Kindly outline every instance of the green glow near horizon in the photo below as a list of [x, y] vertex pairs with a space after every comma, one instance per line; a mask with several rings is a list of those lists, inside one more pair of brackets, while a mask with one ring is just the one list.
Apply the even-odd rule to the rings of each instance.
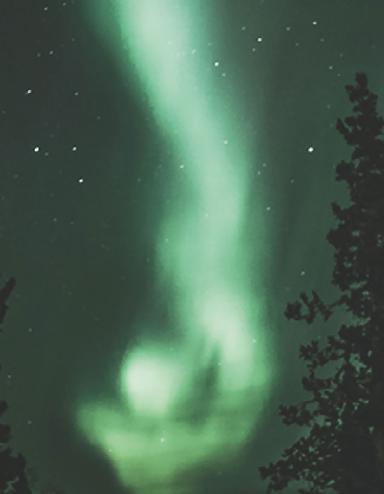
[[[249, 225], [249, 171], [254, 159], [236, 115], [239, 110], [217, 87], [217, 78], [211, 61], [205, 56], [206, 34], [199, 28], [197, 2], [182, 0], [114, 0], [110, 2], [90, 2], [87, 14], [110, 46], [124, 77], [131, 80], [134, 70], [139, 92], [145, 95], [150, 109], [174, 156], [174, 181], [169, 186], [178, 187], [178, 199], [169, 204], [156, 238], [156, 289], [166, 294], [179, 335], [177, 342], [168, 347], [158, 341], [146, 342], [128, 350], [117, 379], [122, 402], [109, 404], [107, 400], [81, 404], [77, 418], [78, 424], [90, 442], [100, 447], [112, 463], [122, 483], [142, 493], [193, 493], [193, 486], [182, 486], [180, 479], [184, 473], [235, 454], [240, 449], [254, 428], [270, 388], [272, 365], [267, 349], [268, 325], [263, 313], [264, 301], [262, 262], [253, 263], [251, 255], [255, 250], [260, 259], [265, 235], [260, 214], [253, 214], [252, 219], [258, 222], [254, 231]], [[201, 384], [214, 369], [214, 376], [208, 396], [202, 404]], [[108, 26], [112, 5], [114, 18]]]

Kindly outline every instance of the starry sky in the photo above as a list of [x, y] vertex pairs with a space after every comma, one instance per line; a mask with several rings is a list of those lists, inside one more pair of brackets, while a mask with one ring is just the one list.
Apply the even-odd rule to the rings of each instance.
[[36, 480], [36, 492], [49, 485], [66, 494], [105, 493], [180, 494], [221, 493], [251, 494], [264, 492], [256, 467], [272, 460], [301, 432], [282, 427], [276, 412], [279, 403], [301, 399], [300, 379], [303, 369], [297, 357], [299, 343], [332, 330], [321, 326], [307, 328], [284, 320], [284, 306], [303, 290], [316, 289], [327, 298], [335, 294], [329, 282], [333, 255], [324, 237], [332, 224], [330, 200], [344, 200], [343, 189], [334, 181], [334, 167], [349, 152], [335, 129], [336, 118], [351, 112], [344, 88], [359, 70], [367, 73], [371, 90], [383, 95], [384, 6], [381, 0], [243, 0], [236, 2], [229, 0], [2, 0], [0, 20], [0, 160], [0, 273], [18, 280], [0, 339], [1, 393], [10, 404], [6, 419], [13, 429], [13, 447], [24, 454]]

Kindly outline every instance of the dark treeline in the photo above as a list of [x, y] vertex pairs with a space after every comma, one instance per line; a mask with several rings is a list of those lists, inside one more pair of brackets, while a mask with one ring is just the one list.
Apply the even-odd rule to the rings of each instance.
[[317, 338], [300, 347], [300, 358], [305, 361], [307, 372], [301, 382], [308, 398], [296, 405], [280, 406], [279, 412], [284, 424], [302, 426], [302, 436], [290, 447], [284, 450], [279, 461], [260, 468], [261, 477], [268, 481], [268, 492], [283, 491], [289, 485], [302, 494], [322, 494], [334, 492], [340, 494], [384, 494], [384, 148], [383, 133], [384, 119], [377, 114], [377, 96], [368, 89], [367, 77], [361, 73], [356, 75], [356, 84], [345, 87], [353, 106], [353, 115], [337, 122], [337, 129], [353, 149], [350, 160], [339, 163], [336, 169], [336, 179], [345, 183], [350, 194], [347, 208], [332, 202], [336, 225], [328, 234], [327, 238], [335, 251], [332, 283], [338, 288], [339, 298], [326, 304], [315, 291], [310, 296], [302, 292], [298, 301], [288, 304], [285, 315], [290, 319], [312, 323], [318, 316], [328, 321], [336, 312], [346, 314], [343, 322], [322, 345]]
[[[0, 493], [21, 494], [32, 494], [29, 487], [26, 472], [26, 463], [24, 458], [21, 454], [14, 455], [9, 445], [11, 437], [10, 427], [0, 422]], [[12, 277], [0, 291], [0, 324], [2, 324], [8, 307], [7, 302], [15, 285], [15, 281]], [[0, 400], [0, 420], [7, 408], [7, 404], [4, 400]]]

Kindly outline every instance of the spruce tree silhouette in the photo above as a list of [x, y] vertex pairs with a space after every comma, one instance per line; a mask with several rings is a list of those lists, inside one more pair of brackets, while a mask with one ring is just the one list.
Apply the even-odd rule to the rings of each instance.
[[384, 494], [384, 142], [382, 138], [384, 121], [377, 113], [377, 96], [368, 90], [367, 77], [358, 72], [355, 85], [346, 86], [354, 115], [337, 121], [337, 129], [353, 149], [350, 162], [341, 161], [336, 170], [336, 179], [347, 184], [350, 200], [349, 206], [344, 208], [332, 202], [332, 209], [338, 225], [328, 233], [327, 239], [335, 249], [335, 262], [332, 281], [339, 291], [341, 297], [331, 304], [324, 303], [315, 291], [311, 297], [302, 292], [299, 301], [288, 304], [285, 314], [288, 319], [303, 320], [310, 324], [320, 315], [325, 321], [333, 315], [336, 307], [343, 308], [350, 322], [342, 324], [334, 336], [329, 336], [326, 343], [322, 346], [317, 339], [300, 347], [300, 358], [306, 362], [307, 374], [302, 381], [304, 390], [309, 393], [309, 399], [292, 406], [281, 405], [278, 412], [286, 425], [296, 424], [304, 427], [303, 435], [290, 447], [284, 450], [279, 460], [259, 469], [262, 478], [268, 480], [267, 492], [281, 491], [293, 483], [299, 494], [323, 494], [333, 492], [340, 494]]
[[[32, 494], [30, 490], [25, 472], [26, 463], [22, 455], [13, 456], [11, 449], [8, 445], [10, 438], [10, 430], [9, 426], [0, 423], [0, 494], [6, 493], [15, 494]], [[0, 291], [0, 325], [3, 321], [8, 308], [7, 301], [11, 293], [15, 286], [15, 280], [11, 278]], [[5, 401], [0, 401], [0, 418], [7, 409], [7, 405]]]

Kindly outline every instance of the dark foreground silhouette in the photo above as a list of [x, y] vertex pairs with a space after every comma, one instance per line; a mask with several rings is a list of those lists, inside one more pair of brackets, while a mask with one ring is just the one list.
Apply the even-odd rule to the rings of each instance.
[[302, 292], [298, 301], [288, 304], [285, 315], [289, 319], [312, 323], [318, 315], [326, 321], [331, 318], [337, 308], [345, 313], [344, 322], [322, 345], [318, 339], [300, 347], [300, 358], [305, 361], [307, 372], [302, 381], [303, 388], [308, 394], [308, 399], [292, 406], [282, 405], [278, 411], [286, 425], [294, 424], [302, 427], [303, 434], [292, 446], [284, 450], [279, 460], [259, 469], [262, 478], [268, 480], [268, 492], [280, 491], [291, 485], [299, 494], [323, 494], [334, 492], [341, 494], [384, 494], [384, 163], [383, 118], [377, 115], [377, 96], [368, 89], [367, 77], [359, 72], [355, 85], [345, 86], [353, 106], [353, 115], [337, 122], [337, 128], [353, 151], [349, 162], [343, 161], [336, 168], [336, 179], [347, 184], [350, 201], [347, 208], [333, 202], [332, 209], [337, 221], [336, 227], [329, 232], [327, 238], [336, 251], [332, 283], [339, 289], [340, 297], [332, 303], [325, 303], [315, 291], [310, 296]]
[[[8, 445], [11, 437], [9, 426], [0, 423], [0, 494], [7, 492], [14, 494], [31, 494], [25, 471], [26, 463], [22, 455], [14, 455]], [[12, 277], [0, 290], [0, 325], [3, 321], [8, 307], [7, 302], [15, 285], [15, 281]], [[6, 401], [0, 400], [0, 420], [7, 407]]]

